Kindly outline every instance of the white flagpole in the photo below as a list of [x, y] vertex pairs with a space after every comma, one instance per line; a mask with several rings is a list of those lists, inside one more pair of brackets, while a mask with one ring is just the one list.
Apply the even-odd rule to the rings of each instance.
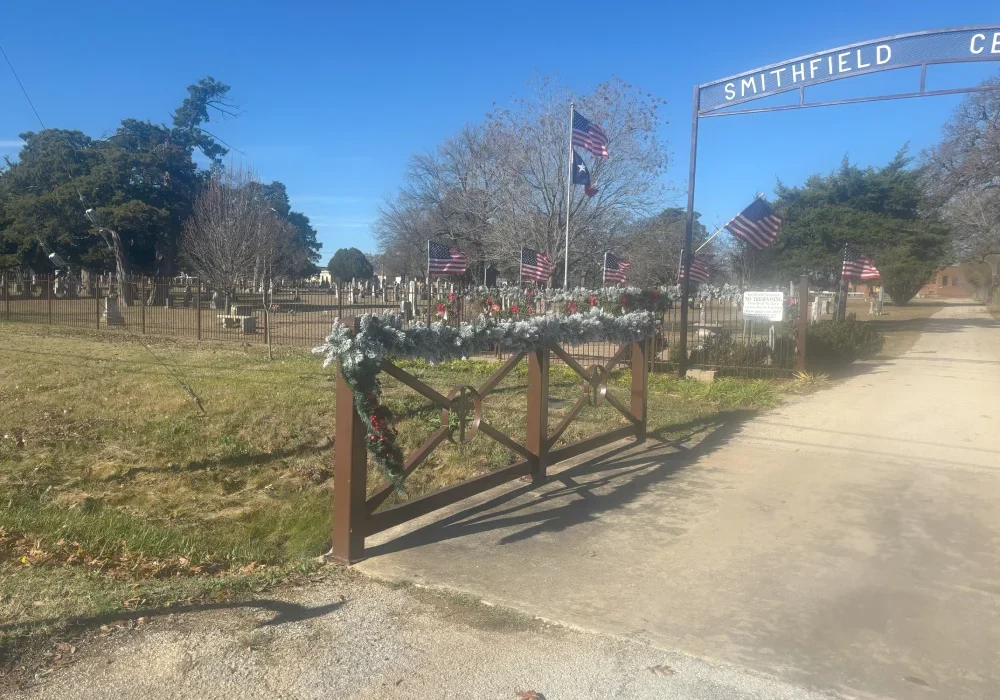
[[564, 276], [564, 289], [570, 289], [568, 271], [570, 218], [572, 199], [573, 157], [572, 135], [573, 127], [573, 120], [575, 104], [571, 102], [570, 109], [569, 136], [568, 174], [567, 187], [565, 245]]
[[[733, 217], [717, 230], [696, 249], [694, 253], [695, 255], [725, 229], [739, 214]], [[753, 201], [764, 197], [764, 193], [759, 193]], [[740, 213], [742, 213], [742, 209]]]
[[523, 282], [523, 270], [524, 248], [525, 247], [521, 246], [521, 250], [519, 266], [519, 287]]
[[607, 259], [607, 250], [604, 255], [604, 260], [602, 268], [602, 286], [606, 286], [606, 281]]

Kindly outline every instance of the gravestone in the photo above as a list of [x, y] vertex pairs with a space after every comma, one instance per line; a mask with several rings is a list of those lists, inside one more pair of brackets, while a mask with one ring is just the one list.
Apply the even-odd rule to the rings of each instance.
[[485, 276], [485, 287], [496, 287], [498, 282], [499, 273], [496, 267], [492, 264], [486, 269]]
[[111, 326], [119, 326], [124, 324], [124, 320], [119, 309], [117, 297], [105, 297], [103, 301], [102, 318], [106, 325]]

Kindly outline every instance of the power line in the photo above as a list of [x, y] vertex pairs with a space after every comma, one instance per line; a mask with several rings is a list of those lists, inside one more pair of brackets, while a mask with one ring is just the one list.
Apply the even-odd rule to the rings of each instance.
[[0, 46], [0, 54], [2, 54], [9, 68], [27, 101], [43, 130], [46, 129], [43, 121], [28, 94], [25, 88], [13, 66], [1, 44]]

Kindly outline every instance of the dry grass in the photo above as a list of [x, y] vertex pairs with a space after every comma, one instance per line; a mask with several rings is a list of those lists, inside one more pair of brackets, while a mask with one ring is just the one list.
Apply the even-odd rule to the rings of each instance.
[[[327, 549], [332, 520], [332, 446], [334, 435], [334, 376], [317, 359], [300, 350], [286, 350], [271, 363], [261, 347], [174, 340], [149, 340], [149, 349], [129, 335], [0, 323], [0, 584], [0, 652], [14, 638], [58, 628], [69, 619], [132, 610], [262, 585], [306, 567]], [[661, 439], [687, 438], [725, 410], [766, 408], [779, 400], [775, 382], [726, 380], [710, 385], [655, 374], [650, 380], [650, 433]], [[443, 446], [407, 481], [411, 497], [511, 463], [515, 456], [483, 435], [467, 446]], [[397, 416], [401, 444], [409, 452], [440, 424], [440, 410], [386, 377], [386, 400]], [[484, 402], [485, 418], [516, 441], [524, 441], [526, 366], [522, 363]], [[410, 363], [409, 370], [444, 393], [459, 384], [479, 385], [498, 366], [494, 362], [468, 361], [433, 367]], [[624, 424], [613, 407], [587, 407], [562, 437], [565, 443]], [[566, 367], [554, 366], [550, 374], [553, 427], [580, 393], [581, 380]], [[619, 369], [612, 377], [610, 390], [627, 404], [628, 372]], [[180, 384], [189, 384], [206, 410], [200, 411]], [[381, 482], [373, 473], [371, 488]]]
[[882, 316], [873, 317], [868, 315], [868, 300], [851, 300], [848, 305], [848, 313], [856, 313], [858, 320], [874, 324], [886, 337], [881, 357], [895, 357], [909, 350], [917, 340], [924, 322], [941, 309], [944, 303], [939, 300], [927, 299], [915, 299], [905, 306], [899, 307], [887, 303], [883, 308]]

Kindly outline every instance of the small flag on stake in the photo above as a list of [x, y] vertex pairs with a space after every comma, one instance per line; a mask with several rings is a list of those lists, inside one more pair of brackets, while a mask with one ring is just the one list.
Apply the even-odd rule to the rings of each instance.
[[611, 252], [605, 252], [604, 275], [604, 284], [624, 284], [626, 280], [626, 273], [630, 267], [630, 263], [620, 258], [615, 254]]
[[440, 243], [429, 241], [428, 248], [428, 269], [430, 275], [460, 274], [464, 273], [468, 267], [469, 262], [467, 254], [454, 247], [450, 247]]
[[522, 248], [521, 259], [521, 276], [522, 280], [529, 279], [541, 284], [546, 283], [551, 276], [553, 265], [551, 258], [547, 254], [534, 251], [535, 250], [529, 248]]
[[[694, 283], [704, 283], [708, 281], [710, 274], [707, 263], [700, 257], [695, 255], [691, 262], [691, 281]], [[681, 264], [679, 276], [681, 280], [684, 278], [684, 266]]]
[[880, 273], [870, 256], [861, 254], [852, 245], [846, 244], [844, 250], [844, 254], [842, 266], [842, 279], [846, 279], [857, 278], [861, 280], [871, 280], [880, 278]]

